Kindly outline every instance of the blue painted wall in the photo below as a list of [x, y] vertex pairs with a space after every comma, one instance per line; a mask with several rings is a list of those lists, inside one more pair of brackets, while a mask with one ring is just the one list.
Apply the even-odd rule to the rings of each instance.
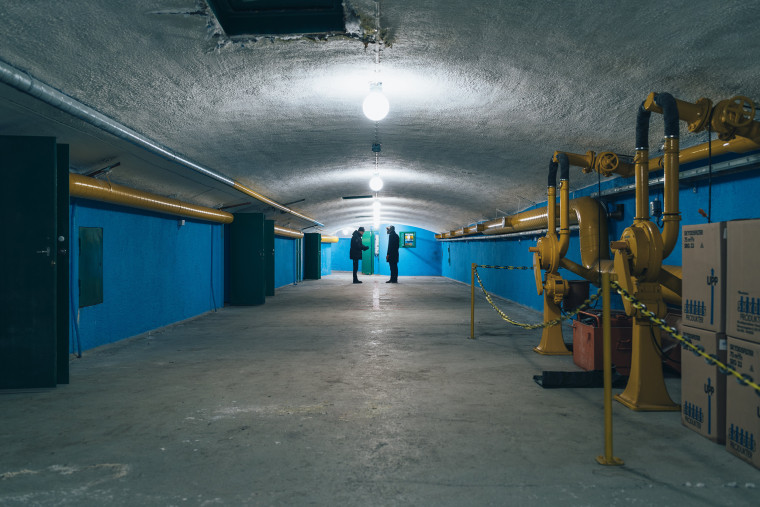
[[352, 271], [353, 267], [352, 262], [349, 257], [350, 249], [350, 237], [348, 238], [339, 238], [339, 242], [331, 244], [331, 269], [338, 271]]
[[294, 238], [275, 236], [275, 288], [290, 285], [296, 282], [296, 244], [297, 240]]
[[[442, 272], [441, 261], [442, 257], [441, 250], [442, 245], [434, 237], [435, 233], [427, 230], [405, 225], [393, 224], [403, 245], [403, 232], [414, 232], [416, 236], [416, 248], [399, 248], [399, 277], [408, 276], [440, 276]], [[385, 260], [388, 242], [388, 236], [386, 229], [387, 223], [380, 228], [379, 235], [380, 243], [379, 256], [375, 258], [375, 274], [390, 276], [389, 264]]]
[[321, 275], [323, 276], [331, 274], [332, 251], [332, 247], [333, 243], [321, 243]]
[[[73, 199], [70, 208], [71, 229], [72, 351], [85, 350], [132, 336], [213, 310], [223, 304], [223, 225], [185, 219], [185, 226], [179, 226], [178, 219], [87, 200]], [[79, 271], [79, 227], [99, 227], [103, 229], [103, 303], [79, 309], [78, 285]]]
[[[711, 213], [712, 222], [760, 217], [760, 208], [752, 197], [760, 193], [760, 173], [756, 170], [729, 175], [715, 175], [710, 183], [707, 179], [680, 183], [679, 202], [682, 219], [681, 225], [708, 223], [699, 210]], [[532, 266], [532, 255], [527, 248], [535, 245], [538, 236], [524, 236], [519, 238], [486, 240], [462, 240], [441, 242], [443, 250], [442, 275], [469, 284], [471, 279], [471, 264]], [[478, 271], [487, 290], [503, 297], [538, 310], [543, 309], [543, 299], [537, 293], [532, 271], [515, 271], [480, 268]], [[623, 204], [622, 220], [609, 220], [609, 241], [619, 239], [624, 229], [632, 223], [635, 212], [635, 197], [633, 192], [604, 196], [602, 201], [614, 205]], [[599, 183], [570, 193], [571, 199], [635, 183], [633, 178], [602, 179]], [[567, 257], [580, 264], [578, 233], [573, 231]], [[680, 266], [682, 261], [680, 233], [679, 239], [673, 251], [663, 264]], [[662, 189], [660, 185], [650, 187], [650, 202], [657, 197], [663, 201]], [[559, 273], [565, 278], [571, 280], [580, 278], [562, 268]], [[682, 166], [681, 171], [706, 165], [703, 161]], [[622, 307], [618, 301], [613, 301], [613, 307]], [[660, 172], [652, 174], [652, 178], [662, 176]], [[547, 206], [545, 201], [534, 208]], [[713, 160], [718, 163], [726, 158]]]
[[[190, 220], [180, 227], [176, 218], [80, 199], [71, 199], [71, 221], [72, 351], [85, 350], [132, 336], [202, 314], [222, 305], [225, 286], [224, 258], [227, 236], [222, 225]], [[533, 256], [527, 249], [535, 244], [536, 236], [492, 240], [436, 241], [432, 231], [396, 224], [397, 233], [408, 231], [417, 233], [417, 248], [400, 250], [399, 276], [441, 275], [470, 284], [471, 263], [498, 265], [531, 266]], [[760, 175], [757, 170], [728, 175], [715, 175], [710, 184], [707, 179], [682, 183], [679, 196], [683, 224], [706, 223], [699, 210], [711, 211], [713, 221], [760, 217], [760, 208], [753, 199], [760, 194]], [[78, 227], [103, 227], [104, 303], [78, 309]], [[481, 277], [488, 291], [538, 310], [542, 309], [542, 298], [537, 295], [532, 271], [492, 270], [480, 269]], [[280, 287], [296, 282], [296, 239], [275, 236], [275, 286]], [[341, 238], [337, 243], [322, 243], [322, 274], [352, 270], [349, 254], [350, 238]], [[634, 194], [630, 192], [604, 197], [604, 203], [624, 205], [623, 220], [610, 220], [610, 240], [617, 239], [634, 218]], [[570, 193], [573, 198], [633, 183], [633, 178], [614, 178]], [[386, 261], [387, 237], [384, 224], [380, 230], [380, 254], [376, 259], [376, 274], [390, 275]], [[573, 231], [567, 258], [580, 262], [578, 235]], [[681, 239], [665, 264], [681, 265]], [[662, 195], [662, 186], [650, 188], [650, 200]], [[578, 279], [574, 274], [561, 270], [566, 279]], [[682, 172], [702, 163], [682, 166]]]
[[[400, 237], [402, 232], [416, 232], [416, 248], [399, 248], [399, 276], [438, 276], [442, 275], [441, 266], [441, 243], [436, 240], [433, 232], [427, 230], [405, 225], [394, 225]], [[332, 244], [332, 269], [338, 271], [353, 271], [352, 262], [349, 257], [350, 245], [350, 238], [340, 238], [337, 243]], [[375, 274], [384, 275], [390, 275], [389, 265], [385, 260], [387, 250], [388, 236], [384, 224], [380, 230], [372, 233], [378, 235], [380, 241], [379, 246], [379, 256], [375, 257]], [[365, 235], [370, 233], [365, 231]]]

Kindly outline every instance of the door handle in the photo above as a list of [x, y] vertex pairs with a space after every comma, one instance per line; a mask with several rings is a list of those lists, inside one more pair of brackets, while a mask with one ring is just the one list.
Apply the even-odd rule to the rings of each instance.
[[47, 249], [36, 251], [36, 253], [41, 254], [45, 254], [48, 256], [50, 256], [50, 251], [51, 251], [50, 247], [45, 248]]

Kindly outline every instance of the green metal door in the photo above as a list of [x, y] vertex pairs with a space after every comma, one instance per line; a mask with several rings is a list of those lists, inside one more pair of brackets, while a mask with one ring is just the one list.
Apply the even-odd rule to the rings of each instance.
[[362, 252], [362, 262], [361, 269], [363, 274], [368, 275], [372, 275], [374, 272], [374, 233], [370, 231], [371, 232], [365, 232], [362, 237], [362, 245], [370, 247]]
[[0, 136], [0, 163], [4, 180], [0, 194], [5, 212], [5, 238], [2, 243], [2, 272], [0, 278], [0, 389], [54, 387], [57, 382], [57, 260], [58, 256], [57, 233], [57, 147], [55, 137], [30, 137]]
[[264, 220], [264, 247], [266, 270], [266, 296], [275, 296], [275, 245], [274, 224], [274, 220]]
[[321, 279], [321, 233], [304, 233], [304, 279]]
[[57, 252], [57, 260], [56, 264], [57, 276], [57, 382], [61, 384], [69, 384], [69, 357], [70, 343], [69, 336], [70, 322], [69, 315], [70, 285], [69, 226], [69, 203], [70, 199], [68, 177], [69, 179], [69, 145], [57, 144], [57, 230], [56, 234]]
[[264, 238], [264, 215], [260, 213], [236, 213], [230, 227], [229, 279], [230, 283], [230, 304], [235, 305], [259, 305], [265, 303], [266, 289]]

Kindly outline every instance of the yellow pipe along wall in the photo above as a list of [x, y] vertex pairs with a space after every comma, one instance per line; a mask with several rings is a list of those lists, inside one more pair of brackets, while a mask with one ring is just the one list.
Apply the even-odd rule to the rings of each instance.
[[283, 237], [295, 238], [299, 239], [304, 237], [304, 234], [300, 231], [296, 230], [275, 225], [274, 230], [275, 235]]
[[69, 196], [92, 200], [117, 204], [129, 207], [159, 212], [171, 215], [190, 218], [219, 223], [231, 223], [233, 219], [233, 214], [223, 211], [191, 204], [174, 199], [150, 193], [76, 174], [69, 174]]

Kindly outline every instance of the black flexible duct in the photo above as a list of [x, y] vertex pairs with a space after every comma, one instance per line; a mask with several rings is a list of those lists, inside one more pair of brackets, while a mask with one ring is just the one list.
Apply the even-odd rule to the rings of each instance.
[[548, 183], [548, 187], [556, 188], [556, 178], [558, 167], [558, 163], [552, 160], [550, 163], [549, 168]]
[[560, 169], [560, 181], [569, 181], [569, 166], [570, 168], [569, 159], [566, 153], [559, 153], [556, 157], [558, 161]]
[[649, 134], [649, 122], [651, 113], [645, 109], [643, 101], [638, 109], [636, 124], [636, 143], [635, 150], [648, 150], [649, 148], [648, 138]]
[[676, 99], [670, 93], [660, 93], [654, 96], [654, 100], [655, 104], [662, 108], [665, 127], [665, 137], [678, 138], [679, 136], [679, 117]]

